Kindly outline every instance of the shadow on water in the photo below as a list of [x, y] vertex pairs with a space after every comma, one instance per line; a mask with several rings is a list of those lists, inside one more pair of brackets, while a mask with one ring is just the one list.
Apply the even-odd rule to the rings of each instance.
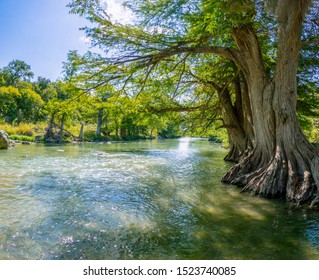
[[[241, 193], [237, 188], [221, 184], [219, 180], [229, 166], [223, 162], [224, 151], [217, 146], [203, 141], [178, 141], [169, 142], [135, 143], [100, 146], [65, 147], [65, 154], [59, 154], [51, 147], [41, 156], [27, 158], [22, 160], [24, 165], [27, 161], [31, 168], [20, 172], [18, 180], [12, 171], [6, 178], [0, 174], [3, 183], [0, 189], [0, 259], [319, 259], [319, 213], [290, 208], [281, 201], [271, 201]], [[13, 163], [19, 168], [19, 162]]]
[[61, 248], [61, 252], [57, 259], [172, 259], [313, 259], [318, 259], [318, 247], [315, 251], [305, 238], [304, 218], [293, 210], [274, 213], [281, 208], [270, 209], [268, 204], [252, 203], [245, 206], [234, 207], [233, 203], [229, 204], [223, 211], [219, 209], [220, 205], [216, 204], [206, 200], [205, 206], [200, 206], [190, 209], [181, 209], [184, 214], [180, 214], [181, 210], [180, 205], [175, 208], [161, 208], [153, 217], [156, 222], [139, 220], [135, 217], [129, 218], [127, 213], [122, 213], [125, 221], [132, 220], [126, 223], [119, 222], [119, 226], [114, 229], [106, 227], [102, 230], [93, 227], [89, 229], [85, 227], [79, 228], [77, 232], [87, 232], [84, 238], [78, 236], [76, 240], [65, 244]]

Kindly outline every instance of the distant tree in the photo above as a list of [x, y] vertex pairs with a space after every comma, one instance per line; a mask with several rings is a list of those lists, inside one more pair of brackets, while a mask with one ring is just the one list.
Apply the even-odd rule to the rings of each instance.
[[36, 122], [42, 119], [43, 119], [43, 111], [44, 102], [40, 95], [36, 92], [33, 89], [32, 84], [31, 84], [27, 82], [21, 82], [20, 81], [19, 90], [21, 97], [18, 101], [19, 110], [19, 114], [17, 119], [17, 123], [22, 121], [27, 122]]
[[46, 89], [51, 83], [50, 79], [48, 79], [44, 77], [39, 76], [37, 79], [38, 80], [34, 83], [35, 89], [37, 92], [40, 91], [42, 91]]
[[31, 83], [22, 82], [24, 83], [20, 83], [19, 89], [11, 86], [5, 87], [0, 87], [0, 116], [9, 123], [30, 122], [34, 122], [39, 121], [42, 117], [42, 109], [44, 103], [40, 95], [33, 91]]
[[69, 81], [75, 76], [77, 71], [78, 65], [77, 61], [80, 59], [80, 56], [79, 56], [77, 51], [73, 50], [74, 51], [69, 51], [69, 53], [67, 55], [67, 61], [63, 63], [63, 68], [64, 80]]
[[[54, 83], [54, 87], [57, 93], [56, 97], [49, 100], [44, 106], [45, 112], [49, 118], [49, 124], [47, 129], [46, 138], [49, 139], [56, 139], [59, 143], [63, 141], [65, 126], [68, 123], [73, 123], [76, 121], [81, 120], [81, 113], [83, 104], [88, 104], [85, 96], [71, 83], [59, 81], [59, 82]], [[54, 126], [59, 128], [59, 133], [58, 135], [53, 132]]]
[[57, 89], [56, 83], [52, 82], [48, 79], [44, 77], [38, 77], [36, 82], [33, 83], [33, 87], [36, 92], [40, 95], [45, 102], [47, 102], [52, 99], [56, 98], [58, 94]]
[[19, 80], [24, 81], [30, 81], [31, 78], [33, 78], [34, 74], [31, 70], [31, 66], [29, 65], [25, 62], [21, 60], [12, 60], [7, 66], [3, 68], [2, 72], [5, 82], [6, 80], [7, 85], [11, 85], [16, 86]]
[[18, 103], [21, 98], [21, 95], [18, 89], [11, 86], [7, 87], [0, 87], [0, 117], [6, 121], [6, 122], [11, 123], [18, 117], [18, 112], [19, 106], [18, 108]]

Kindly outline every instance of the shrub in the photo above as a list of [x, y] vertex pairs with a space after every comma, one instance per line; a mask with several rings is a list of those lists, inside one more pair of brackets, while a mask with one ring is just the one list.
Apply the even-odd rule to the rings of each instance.
[[11, 135], [10, 134], [9, 139], [14, 140], [23, 141], [34, 142], [35, 138], [35, 137], [28, 136], [22, 135]]

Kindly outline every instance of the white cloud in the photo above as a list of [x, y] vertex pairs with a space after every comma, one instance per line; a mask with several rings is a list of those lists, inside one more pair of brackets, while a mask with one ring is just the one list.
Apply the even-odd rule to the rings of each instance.
[[132, 23], [133, 19], [133, 14], [130, 10], [126, 9], [122, 6], [123, 0], [102, 0], [102, 2], [106, 4], [107, 8], [106, 10], [108, 14], [109, 15], [110, 15], [112, 20], [119, 23], [123, 24], [127, 24]]
[[80, 39], [80, 41], [86, 43], [86, 44], [90, 44], [91, 43], [91, 39], [85, 36], [81, 36]]
[[[101, 3], [106, 4], [106, 11], [109, 16], [110, 16], [112, 21], [123, 24], [123, 25], [132, 23], [133, 21], [133, 14], [130, 10], [126, 9], [121, 4], [125, 1], [123, 0], [101, 0]], [[78, 39], [82, 42], [89, 45], [91, 44], [91, 38], [89, 38], [85, 36], [82, 36]]]

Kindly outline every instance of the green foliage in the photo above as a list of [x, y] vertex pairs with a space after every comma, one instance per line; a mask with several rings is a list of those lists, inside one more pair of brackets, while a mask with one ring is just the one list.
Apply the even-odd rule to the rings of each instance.
[[17, 86], [18, 81], [30, 81], [30, 80], [34, 75], [32, 71], [31, 70], [31, 66], [24, 62], [25, 61], [17, 60], [12, 60], [7, 66], [3, 68], [2, 72], [3, 78], [5, 81], [6, 85], [10, 86]]
[[[38, 77], [37, 81], [32, 83], [17, 78], [14, 86], [0, 86], [0, 107], [1, 119], [13, 125], [3, 125], [5, 130], [17, 140], [19, 135], [33, 137], [36, 133], [44, 134], [45, 128], [40, 131], [34, 127], [24, 123], [38, 122], [54, 117], [54, 122], [60, 124], [63, 118], [65, 128], [71, 129], [75, 136], [79, 133], [79, 123], [83, 123], [90, 128], [88, 130], [84, 129], [84, 140], [92, 141], [113, 139], [120, 140], [131, 140], [157, 136], [158, 132], [167, 128], [167, 123], [171, 120], [169, 112], [157, 112], [164, 106], [172, 106], [169, 96], [163, 93], [172, 91], [172, 82], [169, 78], [169, 67], [160, 71], [167, 76], [164, 83], [158, 80], [153, 80], [154, 85], [148, 83], [138, 97], [130, 96], [113, 85], [105, 83], [101, 84], [95, 90], [87, 80], [85, 76], [78, 75], [77, 70], [78, 64], [76, 52], [72, 52], [67, 63], [74, 63], [69, 69], [66, 63], [67, 74], [64, 81], [53, 82], [43, 77]], [[100, 112], [102, 122], [101, 135], [97, 135], [93, 127], [97, 125]], [[136, 82], [143, 83], [143, 79], [137, 77]], [[131, 82], [130, 87], [135, 88]]]
[[46, 123], [42, 122], [37, 122], [36, 124], [32, 123], [21, 123], [13, 125], [4, 122], [0, 122], [0, 128], [1, 130], [5, 130], [9, 135], [16, 135], [33, 136], [37, 136], [43, 134], [47, 125]]
[[1, 117], [7, 121], [7, 122], [11, 123], [16, 119], [17, 119], [19, 113], [19, 109], [18, 105], [21, 98], [21, 94], [18, 89], [11, 86], [7, 87], [0, 87], [0, 111]]
[[0, 87], [0, 113], [3, 119], [4, 119], [10, 123], [16, 122], [17, 123], [24, 121], [30, 122], [37, 121], [41, 119], [41, 110], [43, 105], [43, 101], [39, 95], [31, 89], [31, 84], [21, 84], [19, 88], [15, 88], [11, 86], [5, 87]]
[[[33, 83], [28, 82], [33, 76], [31, 67], [22, 61], [14, 60], [0, 71], [0, 117], [11, 125], [22, 121], [37, 122], [52, 119], [59, 125], [63, 118], [65, 127], [74, 129], [75, 134], [82, 123], [91, 128], [84, 130], [84, 139], [96, 140], [111, 139], [133, 139], [157, 136], [171, 137], [184, 134], [202, 136], [213, 135], [227, 142], [227, 135], [224, 129], [217, 129], [223, 125], [221, 96], [227, 88], [234, 107], [236, 102], [234, 82], [240, 80], [240, 67], [220, 53], [230, 49], [234, 54], [237, 47], [232, 35], [233, 30], [249, 25], [256, 31], [265, 65], [270, 78], [273, 74], [276, 63], [277, 26], [275, 18], [269, 14], [262, 1], [236, 0], [194, 0], [133, 0], [126, 1], [124, 5], [134, 13], [135, 17], [134, 21], [126, 25], [113, 21], [106, 11], [107, 2], [92, 0], [73, 0], [69, 5], [72, 12], [88, 19], [92, 24], [84, 30], [94, 46], [104, 51], [104, 55], [89, 52], [81, 56], [77, 51], [70, 51], [64, 66], [64, 80], [53, 82], [41, 76]], [[311, 44], [303, 48], [298, 79], [298, 112], [300, 121], [306, 132], [312, 130], [318, 113], [318, 85], [316, 81], [318, 65], [318, 54], [316, 45]], [[315, 38], [314, 25], [310, 23], [317, 18], [314, 8], [309, 14], [303, 35], [303, 39]]]
[[44, 102], [39, 94], [38, 94], [30, 88], [26, 87], [20, 87], [20, 89], [21, 99], [19, 100], [20, 114], [18, 121], [17, 119], [18, 122], [23, 121], [30, 122], [37, 121], [42, 119], [42, 110], [44, 103]]
[[13, 140], [24, 141], [33, 142], [35, 141], [35, 137], [20, 135], [11, 135], [10, 134], [9, 139]]
[[84, 141], [98, 141], [102, 140], [101, 138], [97, 136], [95, 131], [91, 130], [87, 130], [89, 131], [84, 131]]
[[[81, 83], [86, 82], [92, 87], [97, 88], [101, 84], [114, 84], [114, 89], [134, 99], [135, 112], [128, 107], [124, 114], [120, 111], [120, 115], [133, 115], [131, 123], [144, 125], [150, 128], [155, 124], [165, 130], [172, 113], [181, 109], [179, 114], [182, 121], [177, 125], [183, 130], [197, 134], [207, 134], [211, 129], [216, 130], [216, 124], [222, 116], [222, 107], [221, 96], [226, 88], [229, 92], [233, 106], [236, 106], [236, 94], [233, 82], [240, 79], [239, 75], [240, 69], [223, 54], [219, 56], [221, 49], [225, 51], [231, 50], [231, 54], [236, 53], [236, 44], [232, 33], [239, 28], [249, 27], [256, 31], [266, 70], [270, 78], [273, 76], [277, 57], [277, 20], [269, 11], [274, 11], [272, 5], [265, 5], [265, 1], [235, 0], [220, 0], [216, 1], [202, 0], [158, 0], [150, 1], [142, 0], [126, 1], [124, 5], [136, 15], [134, 21], [126, 25], [113, 21], [107, 14], [106, 6], [101, 1], [87, 0], [74, 0], [70, 4], [71, 11], [91, 21], [92, 27], [83, 28], [94, 45], [105, 51], [106, 57], [89, 53], [81, 57], [76, 53], [70, 55], [70, 69], [76, 69], [77, 76], [82, 78]], [[303, 129], [312, 129], [308, 119], [317, 115], [318, 91], [311, 86], [318, 58], [316, 53], [306, 46], [303, 51], [301, 62], [301, 72], [299, 81], [298, 113]], [[316, 22], [317, 9], [312, 8], [305, 23], [304, 41], [317, 36], [316, 27], [311, 23]], [[121, 123], [123, 118], [119, 117], [117, 122]], [[113, 115], [108, 113], [108, 119]], [[226, 139], [224, 131], [222, 138]]]

